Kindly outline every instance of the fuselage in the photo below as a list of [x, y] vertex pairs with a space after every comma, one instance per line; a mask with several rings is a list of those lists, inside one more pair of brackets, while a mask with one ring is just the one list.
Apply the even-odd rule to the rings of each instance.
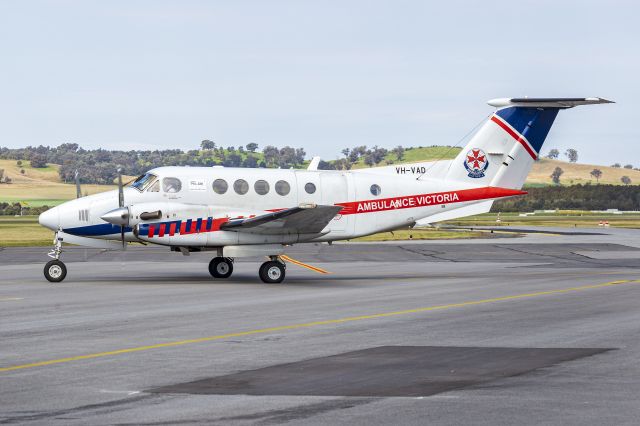
[[[373, 233], [413, 225], [417, 220], [451, 209], [456, 209], [486, 199], [505, 195], [495, 194], [496, 188], [482, 187], [430, 178], [417, 180], [414, 176], [373, 173], [365, 171], [323, 171], [208, 167], [162, 167], [151, 170], [134, 184], [124, 188], [125, 205], [132, 208], [132, 224], [124, 229], [127, 241], [141, 240], [157, 244], [185, 246], [220, 246], [242, 244], [287, 244], [308, 241], [328, 241], [348, 239]], [[257, 216], [266, 213], [302, 205], [339, 205], [344, 209], [330, 221], [320, 235], [255, 235], [219, 230], [219, 224], [232, 218]], [[40, 221], [44, 226], [77, 236], [105, 239], [120, 239], [120, 227], [104, 221], [101, 216], [118, 207], [118, 191], [111, 191], [70, 201], [46, 212], [41, 216]], [[156, 219], [142, 221], [139, 216], [141, 212], [161, 212], [161, 216]]]

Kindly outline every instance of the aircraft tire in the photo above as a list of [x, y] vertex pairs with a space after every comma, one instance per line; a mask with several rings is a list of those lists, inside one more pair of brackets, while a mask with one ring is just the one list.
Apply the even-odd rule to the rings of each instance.
[[67, 273], [67, 269], [64, 263], [59, 260], [55, 259], [46, 263], [44, 270], [44, 275], [46, 279], [50, 282], [55, 283], [63, 281], [65, 278]]
[[269, 284], [281, 283], [285, 277], [285, 266], [282, 262], [276, 261], [267, 261], [261, 265], [259, 271], [259, 275], [262, 281]]
[[220, 257], [215, 257], [210, 261], [209, 266], [209, 271], [211, 275], [215, 278], [228, 278], [232, 275], [233, 271], [233, 263], [230, 258]]

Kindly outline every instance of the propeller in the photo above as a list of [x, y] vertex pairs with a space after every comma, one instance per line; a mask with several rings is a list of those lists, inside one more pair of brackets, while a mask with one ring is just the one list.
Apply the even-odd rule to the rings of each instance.
[[[119, 208], [122, 209], [124, 208], [124, 194], [122, 178], [122, 168], [117, 168], [118, 176], [118, 194]], [[125, 250], [126, 249], [125, 234], [125, 225], [121, 223], [120, 228], [121, 239], [122, 245], [122, 249]]]

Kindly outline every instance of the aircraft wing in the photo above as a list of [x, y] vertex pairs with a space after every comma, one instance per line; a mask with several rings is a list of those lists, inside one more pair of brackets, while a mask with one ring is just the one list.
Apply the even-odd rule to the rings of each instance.
[[316, 234], [321, 232], [343, 207], [339, 206], [318, 205], [312, 204], [282, 210], [250, 218], [242, 219], [233, 219], [219, 226], [221, 230], [262, 234], [278, 235], [279, 234]]

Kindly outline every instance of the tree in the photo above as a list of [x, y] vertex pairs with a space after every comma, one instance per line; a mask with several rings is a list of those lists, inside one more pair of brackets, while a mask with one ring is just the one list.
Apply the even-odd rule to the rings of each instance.
[[4, 173], [4, 169], [0, 169], [0, 183], [4, 182], [3, 181]]
[[633, 169], [633, 165], [631, 164], [627, 164], [623, 166], [625, 167], [623, 168], [628, 169]]
[[621, 177], [621, 182], [625, 185], [630, 185], [632, 181], [631, 180], [627, 175]]
[[590, 173], [590, 175], [594, 177], [596, 179], [597, 183], [599, 182], [599, 178], [602, 176], [602, 172], [600, 169], [594, 168]]
[[352, 163], [346, 158], [341, 158], [343, 159], [338, 159], [333, 162], [335, 169], [340, 170], [350, 170], [352, 166]]
[[20, 172], [23, 176], [25, 174], [25, 170], [26, 169], [22, 168], [21, 167]]
[[546, 157], [550, 159], [558, 159], [560, 154], [559, 150], [554, 148], [549, 151]]
[[373, 162], [377, 165], [378, 164], [383, 161], [388, 152], [388, 150], [384, 148], [380, 148], [377, 145], [372, 148], [371, 153]]
[[47, 167], [46, 158], [46, 156], [40, 154], [36, 154], [32, 156], [30, 160], [31, 167], [36, 168], [43, 168]]
[[564, 155], [568, 158], [569, 162], [574, 163], [576, 163], [578, 159], [578, 154], [577, 150], [570, 148], [565, 151]]
[[253, 156], [251, 155], [247, 155], [247, 156], [243, 162], [242, 164], [244, 166], [242, 167], [253, 168], [257, 167], [258, 163], [257, 159]]
[[399, 145], [393, 149], [392, 152], [395, 154], [398, 161], [402, 161], [404, 157], [405, 149], [401, 146]]
[[619, 163], [615, 163], [610, 166], [613, 168], [620, 168], [621, 166], [621, 164]]
[[561, 176], [564, 172], [562, 168], [558, 167], [556, 167], [550, 176], [555, 184], [560, 184], [560, 178]]
[[213, 141], [209, 140], [203, 140], [200, 145], [202, 150], [211, 150], [215, 149], [216, 145]]
[[275, 146], [268, 145], [263, 149], [264, 161], [267, 167], [275, 167], [278, 163], [280, 152]]
[[256, 143], [248, 143], [246, 146], [247, 151], [254, 153], [258, 148], [258, 144]]
[[374, 164], [375, 163], [373, 153], [372, 151], [368, 151], [364, 156], [364, 162], [367, 166], [372, 167]]
[[23, 163], [22, 160], [17, 160], [17, 166], [20, 167], [21, 167]]
[[349, 158], [350, 150], [349, 148], [344, 148], [341, 152], [345, 158]]

